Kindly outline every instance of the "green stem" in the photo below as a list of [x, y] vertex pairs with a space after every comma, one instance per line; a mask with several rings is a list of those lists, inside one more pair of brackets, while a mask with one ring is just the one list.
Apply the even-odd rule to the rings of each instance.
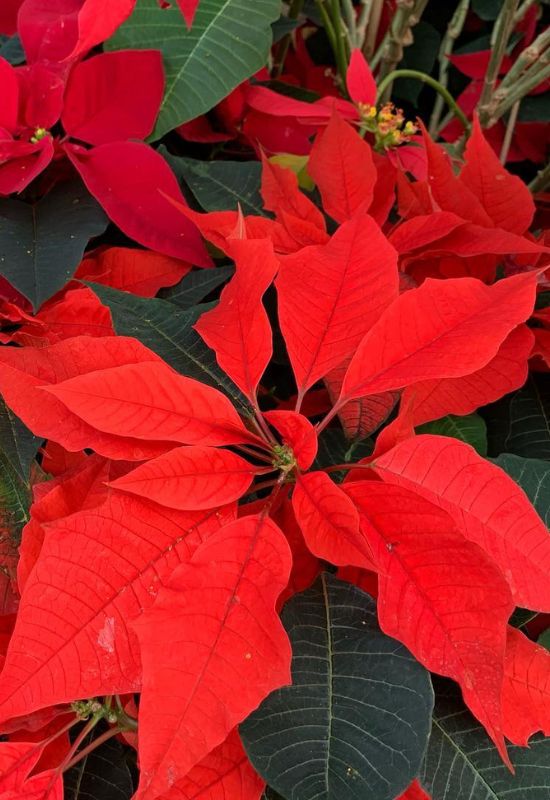
[[548, 57], [546, 52], [550, 43], [550, 27], [539, 35], [531, 44], [531, 45], [523, 50], [502, 80], [495, 94], [496, 98], [508, 88], [514, 85], [518, 78], [542, 58]]
[[325, 6], [325, 0], [315, 0], [316, 5], [322, 18], [324, 28], [334, 53], [336, 53], [336, 34], [332, 22]]
[[491, 53], [489, 62], [486, 72], [480, 99], [477, 106], [481, 125], [486, 128], [490, 117], [490, 107], [504, 56], [514, 25], [514, 20], [519, 0], [503, 0], [503, 5], [494, 25], [491, 37]]
[[338, 72], [341, 80], [341, 84], [344, 94], [347, 94], [346, 81], [346, 76], [349, 60], [349, 54], [347, 46], [347, 38], [345, 29], [343, 25], [340, 10], [340, 0], [330, 0], [330, 6], [332, 21], [335, 33], [335, 49], [334, 53]]
[[521, 100], [518, 100], [514, 105], [511, 110], [507, 124], [504, 138], [499, 157], [502, 164], [505, 165], [507, 160], [519, 111]]
[[376, 65], [371, 62], [374, 52], [378, 32], [384, 4], [384, 0], [371, 0], [371, 4], [368, 7], [368, 16], [365, 24], [364, 43], [362, 49], [364, 55], [373, 70]]
[[537, 193], [545, 190], [550, 184], [550, 162], [548, 162], [543, 169], [539, 171], [535, 178], [530, 182], [528, 186], [532, 193]]
[[[469, 8], [470, 0], [460, 0], [460, 1], [449, 23], [439, 51], [439, 69], [438, 80], [441, 85], [447, 89], [450, 64], [449, 57], [453, 51], [455, 43], [463, 29]], [[438, 92], [430, 119], [429, 126], [429, 132], [432, 137], [436, 136], [439, 124], [444, 107], [445, 101], [442, 95]]]
[[462, 123], [467, 131], [470, 129], [470, 122], [462, 110], [458, 105], [448, 90], [435, 79], [425, 73], [416, 70], [404, 69], [399, 69], [390, 73], [382, 80], [378, 86], [378, 93], [377, 100], [382, 98], [387, 87], [393, 83], [393, 81], [399, 78], [411, 78], [419, 80], [427, 84], [442, 96], [452, 112]]
[[393, 72], [402, 59], [404, 47], [411, 44], [413, 40], [411, 30], [419, 21], [428, 3], [428, 0], [402, 0], [398, 5], [387, 32], [370, 65], [373, 70], [381, 60], [380, 78], [383, 78]]
[[542, 59], [538, 63], [525, 73], [523, 77], [513, 86], [500, 92], [495, 93], [495, 104], [491, 108], [491, 112], [487, 122], [486, 127], [490, 127], [494, 123], [520, 100], [528, 94], [535, 88], [550, 77], [550, 63]]
[[[283, 73], [284, 65], [291, 41], [291, 33], [287, 33], [282, 39], [277, 49], [274, 67], [274, 76], [278, 77]], [[292, 0], [287, 15], [289, 19], [297, 19], [302, 10], [306, 0]]]

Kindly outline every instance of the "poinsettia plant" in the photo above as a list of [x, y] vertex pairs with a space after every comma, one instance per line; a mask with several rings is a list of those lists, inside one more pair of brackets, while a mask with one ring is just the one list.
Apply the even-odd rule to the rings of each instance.
[[[271, 32], [280, 3], [262, 0], [248, 12], [264, 22], [254, 31], [238, 0], [166, 3], [15, 0], [0, 15], [11, 62], [0, 61], [3, 85], [0, 225], [0, 431], [2, 529], [0, 561], [0, 799], [270, 800], [447, 800], [546, 797], [550, 726], [550, 535], [548, 277], [550, 250], [541, 198], [503, 164], [485, 97], [475, 112], [452, 98], [442, 82], [428, 76], [467, 133], [453, 150], [437, 142], [436, 129], [391, 103], [386, 91], [407, 72], [394, 53], [418, 23], [404, 4], [368, 12], [370, 4], [318, 3], [316, 14], [293, 2]], [[527, 50], [540, 34], [532, 11], [505, 4], [494, 28], [507, 31], [498, 67], [490, 54], [484, 75], [500, 77], [504, 58], [525, 58], [524, 47], [505, 53], [515, 29], [524, 30]], [[194, 75], [204, 46], [241, 42], [246, 57], [227, 52], [232, 84], [212, 81], [198, 97]], [[329, 74], [306, 44], [320, 35], [333, 54]], [[268, 62], [256, 54], [276, 37]], [[510, 148], [516, 120], [504, 132]]]

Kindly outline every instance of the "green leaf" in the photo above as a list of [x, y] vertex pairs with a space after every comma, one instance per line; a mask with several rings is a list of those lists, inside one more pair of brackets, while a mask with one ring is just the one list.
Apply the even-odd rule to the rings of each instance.
[[202, 208], [206, 211], [237, 210], [239, 203], [245, 215], [265, 215], [260, 194], [261, 168], [260, 162], [202, 161], [170, 155], [166, 149], [161, 147], [160, 151], [178, 178], [187, 185]]
[[433, 698], [429, 674], [399, 643], [383, 634], [377, 625], [375, 603], [366, 593], [325, 573], [309, 590], [292, 598], [283, 610], [282, 621], [289, 635], [293, 650], [292, 685], [273, 692], [240, 727], [242, 741], [254, 767], [270, 786], [285, 797], [294, 800], [393, 800], [416, 776], [426, 748]]
[[17, 34], [10, 37], [6, 36], [0, 36], [0, 57], [5, 59], [13, 65], [17, 65], [22, 64], [25, 60], [25, 54], [19, 37]]
[[550, 795], [550, 738], [535, 736], [529, 741], [529, 748], [508, 747], [510, 757], [517, 774], [512, 775], [501, 759], [484, 730], [465, 708], [455, 687], [446, 685], [442, 690], [438, 689], [431, 736], [421, 777], [422, 783], [435, 800], [547, 800]]
[[134, 791], [132, 777], [126, 759], [126, 750], [117, 740], [110, 739], [93, 751], [64, 775], [64, 800], [130, 800]]
[[426, 423], [416, 428], [417, 433], [422, 434], [432, 434], [452, 437], [464, 442], [474, 447], [479, 454], [483, 456], [487, 455], [487, 433], [486, 424], [482, 417], [475, 413], [465, 416], [461, 416], [449, 415], [438, 420]]
[[184, 311], [175, 308], [173, 304], [164, 300], [143, 298], [121, 291], [96, 284], [87, 284], [110, 309], [116, 333], [120, 335], [133, 336], [160, 356], [172, 367], [183, 375], [200, 381], [224, 392], [240, 405], [242, 413], [248, 413], [248, 402], [240, 391], [218, 366], [214, 354], [192, 327], [202, 313], [209, 307], [201, 306]]
[[2, 398], [0, 398], [0, 449], [13, 470], [22, 481], [27, 482], [29, 478], [30, 465], [37, 452], [41, 439], [35, 436], [7, 406]]
[[[372, 454], [374, 447], [372, 439], [357, 440], [352, 442], [346, 438], [342, 430], [327, 428], [322, 433], [318, 441], [318, 452], [312, 469], [318, 470], [338, 464], [353, 463]], [[331, 477], [337, 482], [341, 482], [348, 471], [339, 472], [331, 473]]]
[[210, 269], [192, 270], [176, 286], [161, 290], [160, 297], [176, 305], [180, 308], [186, 310], [196, 305], [208, 295], [233, 275], [234, 271], [233, 266], [229, 265]]
[[133, 48], [160, 49], [163, 55], [166, 78], [165, 94], [152, 138], [157, 139], [174, 128], [208, 111], [231, 92], [234, 88], [266, 64], [272, 40], [271, 24], [279, 18], [281, 7], [280, 0], [200, 0], [192, 28], [188, 30], [175, 1], [170, 8], [161, 8], [157, 0], [138, 0], [133, 14], [107, 43], [107, 48], [114, 50]]
[[547, 629], [538, 637], [537, 642], [539, 645], [550, 651], [550, 629]]
[[80, 182], [75, 181], [58, 185], [35, 205], [12, 199], [0, 199], [0, 273], [31, 302], [35, 311], [71, 279], [90, 239], [104, 232], [108, 222], [106, 215]]
[[542, 520], [550, 528], [550, 463], [537, 459], [529, 459], [509, 454], [502, 454], [492, 461], [507, 473], [525, 492], [534, 506]]
[[550, 374], [531, 374], [525, 386], [510, 397], [488, 407], [486, 416], [489, 432], [489, 455], [497, 455], [504, 452], [526, 457], [550, 460]]
[[518, 121], [525, 122], [550, 122], [550, 99], [548, 91], [542, 94], [524, 97], [522, 100], [518, 116]]
[[30, 482], [21, 478], [12, 466], [4, 452], [0, 450], [0, 527], [3, 537], [7, 534], [14, 548], [18, 546], [22, 529], [29, 519], [29, 511], [31, 500]]
[[492, 21], [496, 19], [503, 5], [503, 0], [472, 0], [472, 9], [483, 21]]

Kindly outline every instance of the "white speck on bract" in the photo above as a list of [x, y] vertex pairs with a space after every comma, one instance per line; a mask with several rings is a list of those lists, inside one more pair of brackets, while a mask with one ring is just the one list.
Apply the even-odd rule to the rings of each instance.
[[114, 643], [115, 629], [115, 617], [108, 617], [99, 633], [97, 641], [98, 645], [108, 653], [113, 653], [115, 649]]

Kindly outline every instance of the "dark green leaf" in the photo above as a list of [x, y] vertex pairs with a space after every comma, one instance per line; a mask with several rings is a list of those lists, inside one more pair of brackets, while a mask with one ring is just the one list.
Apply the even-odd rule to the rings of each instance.
[[64, 775], [64, 800], [130, 800], [134, 790], [131, 774], [126, 761], [125, 749], [117, 740], [110, 739], [93, 751]]
[[210, 269], [194, 270], [190, 272], [175, 286], [161, 291], [160, 297], [186, 310], [196, 305], [210, 293], [231, 277], [234, 271], [233, 267], [229, 265]]
[[297, 19], [293, 19], [287, 16], [281, 15], [272, 25], [273, 43], [275, 44], [279, 42], [282, 38], [296, 29], [301, 22]]
[[492, 21], [496, 19], [503, 5], [503, 0], [472, 0], [472, 9], [483, 21]]
[[187, 185], [204, 211], [237, 210], [239, 203], [245, 215], [264, 215], [260, 192], [261, 162], [202, 161], [172, 156], [162, 147], [161, 152], [179, 179]]
[[273, 692], [240, 727], [241, 737], [254, 767], [277, 792], [293, 800], [392, 800], [405, 789], [417, 773], [426, 748], [433, 698], [429, 674], [399, 643], [383, 634], [378, 627], [374, 602], [366, 593], [325, 573], [309, 590], [291, 599], [281, 615], [293, 648], [292, 685]]
[[231, 92], [234, 88], [265, 65], [272, 41], [271, 24], [279, 18], [281, 9], [280, 0], [204, 0], [199, 3], [191, 31], [187, 29], [176, 3], [167, 8], [161, 8], [157, 0], [138, 0], [133, 14], [107, 43], [108, 49], [151, 48], [162, 50], [166, 77], [166, 89], [153, 137], [157, 139], [179, 125], [205, 113]]
[[537, 612], [534, 612], [527, 609], [520, 608], [516, 608], [509, 620], [509, 624], [517, 628], [522, 628], [535, 618], [537, 616]]
[[[319, 438], [318, 453], [312, 469], [322, 469], [336, 464], [353, 463], [372, 454], [374, 447], [373, 441], [369, 439], [351, 442], [345, 436], [342, 430], [329, 428], [324, 430]], [[346, 471], [331, 473], [331, 477], [339, 483], [345, 477]]]
[[519, 121], [526, 122], [550, 122], [550, 93], [546, 92], [542, 94], [524, 97], [521, 103], [518, 118]]
[[199, 317], [207, 308], [202, 306], [184, 311], [175, 308], [173, 304], [164, 300], [137, 297], [131, 294], [96, 284], [89, 284], [100, 299], [110, 309], [115, 329], [118, 334], [136, 338], [160, 356], [172, 367], [183, 375], [200, 381], [224, 392], [240, 405], [243, 412], [248, 408], [247, 401], [239, 390], [218, 366], [213, 352], [203, 341], [192, 327]]
[[[421, 21], [413, 28], [413, 43], [405, 48], [403, 58], [398, 67], [400, 69], [412, 69], [430, 74], [436, 61], [440, 45], [440, 36], [437, 30], [428, 23]], [[395, 81], [393, 92], [396, 96], [413, 104], [417, 102], [420, 93], [424, 87], [423, 83], [415, 79], [401, 78]]]
[[542, 460], [524, 458], [509, 454], [502, 454], [493, 461], [502, 469], [524, 490], [540, 516], [547, 526], [550, 527], [550, 463]]
[[18, 34], [10, 37], [4, 36], [0, 36], [0, 57], [5, 59], [13, 65], [17, 65], [22, 64], [25, 60], [25, 55]]
[[488, 407], [485, 416], [488, 425], [489, 437], [489, 455], [498, 455], [503, 452], [531, 458], [550, 460], [550, 375], [538, 373], [531, 375], [525, 386], [510, 397]]
[[36, 310], [71, 279], [90, 239], [104, 232], [108, 222], [106, 215], [80, 182], [75, 181], [58, 185], [35, 205], [12, 199], [0, 199], [0, 273], [31, 302]]
[[512, 775], [501, 759], [484, 730], [466, 710], [455, 687], [446, 685], [442, 690], [438, 689], [432, 729], [428, 750], [422, 772], [422, 783], [436, 800], [547, 800], [550, 795], [550, 738], [536, 736], [531, 739], [529, 748], [509, 747], [510, 757], [517, 774]]
[[0, 449], [14, 471], [22, 481], [28, 482], [30, 465], [37, 452], [41, 440], [33, 435], [31, 431], [21, 422], [6, 405], [0, 397]]
[[546, 629], [538, 638], [537, 643], [546, 649], [550, 651], [550, 629]]
[[31, 493], [29, 480], [22, 480], [9, 461], [4, 452], [0, 450], [0, 515], [2, 536], [8, 535], [14, 547], [18, 546], [22, 529], [29, 519], [29, 509], [31, 502]]
[[484, 457], [487, 453], [487, 433], [486, 424], [482, 417], [475, 413], [465, 416], [461, 416], [449, 415], [440, 419], [418, 426], [416, 430], [418, 434], [429, 434], [447, 436], [455, 438], [468, 444], [475, 448], [478, 453]]

